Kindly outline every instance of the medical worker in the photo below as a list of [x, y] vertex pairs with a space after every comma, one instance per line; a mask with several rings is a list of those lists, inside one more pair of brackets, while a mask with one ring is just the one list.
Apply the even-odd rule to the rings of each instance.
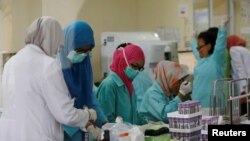
[[133, 80], [143, 69], [145, 61], [144, 54], [142, 50], [139, 46], [132, 44], [127, 45], [118, 47], [114, 52], [112, 64], [110, 66], [111, 70], [107, 77], [103, 80], [98, 88], [97, 95], [99, 101], [109, 122], [115, 122], [115, 118], [119, 116], [123, 118], [123, 121], [128, 122], [134, 124], [143, 124], [144, 122], [139, 115], [136, 109], [136, 96], [134, 93], [134, 89], [132, 85]]
[[[246, 47], [246, 41], [240, 37], [236, 35], [229, 35], [227, 39], [227, 48], [229, 49], [231, 58], [232, 76], [233, 79], [235, 80], [243, 78], [250, 78], [250, 52]], [[246, 81], [242, 80], [244, 81], [238, 81], [239, 87], [239, 93], [243, 94], [247, 93], [246, 90]], [[241, 105], [242, 103], [241, 110], [241, 115], [246, 113], [246, 101], [245, 99], [241, 99]], [[248, 85], [248, 91], [250, 87]]]
[[[220, 27], [218, 32], [217, 39], [214, 35], [207, 31], [203, 32], [200, 33], [198, 37], [197, 44], [195, 40], [192, 40], [191, 44], [192, 50], [198, 62], [197, 63], [194, 69], [194, 77], [193, 86], [192, 99], [201, 101], [202, 109], [203, 107], [203, 111], [204, 115], [209, 113], [208, 109], [210, 105], [210, 97], [212, 94], [213, 83], [215, 80], [224, 78], [225, 74], [226, 60], [225, 54], [226, 42], [226, 31], [224, 27], [222, 27], [224, 26]], [[222, 24], [225, 25], [227, 21], [226, 21]]]
[[[88, 23], [81, 21], [75, 21], [69, 25], [64, 29], [65, 45], [63, 49], [59, 51], [59, 56], [65, 81], [69, 90], [69, 94], [74, 100], [74, 107], [81, 109], [85, 106], [89, 108], [94, 108], [97, 112], [97, 120], [100, 128], [107, 120], [99, 104], [98, 107], [98, 101], [94, 93], [92, 68], [90, 58], [90, 51], [94, 48], [95, 44], [94, 39], [94, 34], [92, 29]], [[79, 128], [66, 126], [64, 127], [65, 133], [65, 141], [82, 141], [84, 136], [84, 132]], [[91, 125], [87, 127], [88, 132], [91, 132], [95, 139], [100, 139], [101, 135], [100, 130], [96, 127]]]
[[157, 65], [154, 71], [155, 78], [155, 82], [153, 84], [146, 92], [143, 98], [141, 106], [139, 110], [140, 114], [142, 114], [147, 121], [147, 122], [154, 121], [159, 121], [168, 122], [167, 113], [175, 111], [177, 111], [178, 107], [178, 103], [185, 101], [185, 97], [187, 94], [191, 94], [191, 83], [183, 80], [189, 75], [187, 70], [185, 70], [183, 66], [182, 68], [178, 63], [170, 61], [160, 61]]
[[[231, 78], [231, 71], [230, 58], [230, 54], [228, 50], [229, 49], [225, 49], [225, 60], [226, 58], [225, 62], [226, 60], [225, 65], [225, 73], [224, 78]], [[219, 28], [217, 27], [210, 27], [207, 31], [211, 33], [214, 38], [216, 39], [218, 34]]]
[[141, 103], [145, 93], [150, 86], [152, 85], [153, 81], [149, 74], [146, 70], [144, 70], [140, 72], [133, 80], [132, 84], [134, 89], [134, 93], [136, 96], [136, 100], [137, 110], [139, 110]]
[[[248, 49], [246, 47], [246, 41], [240, 37], [236, 35], [229, 35], [227, 39], [227, 47], [230, 51], [231, 60], [232, 72], [232, 77], [233, 79], [248, 78], [250, 77], [250, 67], [249, 69], [250, 63], [250, 53]], [[243, 86], [242, 87], [243, 89]]]
[[68, 96], [68, 92], [58, 60], [54, 59], [59, 47], [63, 48], [64, 43], [63, 33], [60, 25], [53, 17], [41, 17], [36, 20], [29, 26], [25, 40], [26, 46], [22, 49], [5, 64], [3, 75], [3, 85], [4, 107], [2, 116], [0, 120], [0, 141], [63, 141], [63, 131], [62, 124], [84, 128], [86, 124], [89, 120], [95, 120], [96, 114], [94, 110], [87, 110], [77, 109], [73, 107], [74, 101]]

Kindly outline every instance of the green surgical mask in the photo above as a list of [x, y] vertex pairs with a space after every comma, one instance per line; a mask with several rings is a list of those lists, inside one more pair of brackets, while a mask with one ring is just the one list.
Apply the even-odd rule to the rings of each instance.
[[86, 53], [82, 53], [80, 54], [75, 51], [70, 51], [67, 57], [72, 63], [79, 63], [83, 61], [87, 56], [88, 54]]
[[127, 66], [125, 70], [125, 73], [128, 78], [133, 79], [139, 74], [139, 70], [136, 70], [129, 66]]

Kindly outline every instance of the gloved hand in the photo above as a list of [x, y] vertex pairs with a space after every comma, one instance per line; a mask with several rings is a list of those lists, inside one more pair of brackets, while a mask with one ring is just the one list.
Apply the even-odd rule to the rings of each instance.
[[85, 106], [84, 111], [85, 111], [89, 113], [89, 120], [94, 121], [95, 122], [97, 118], [97, 115], [95, 110], [93, 109], [89, 109], [86, 107]]
[[94, 125], [89, 125], [87, 128], [87, 132], [93, 136], [94, 140], [100, 141], [101, 139], [101, 132], [100, 128], [96, 127], [92, 126]]
[[224, 17], [221, 21], [220, 26], [223, 27], [224, 27], [229, 23], [230, 17], [226, 16], [228, 17]]
[[191, 35], [192, 39], [197, 37], [197, 33], [194, 29], [192, 32], [192, 37]]
[[191, 86], [191, 82], [185, 81], [183, 82], [182, 83], [180, 87], [179, 92], [179, 93], [183, 95], [184, 96], [190, 93], [191, 93], [192, 89]]

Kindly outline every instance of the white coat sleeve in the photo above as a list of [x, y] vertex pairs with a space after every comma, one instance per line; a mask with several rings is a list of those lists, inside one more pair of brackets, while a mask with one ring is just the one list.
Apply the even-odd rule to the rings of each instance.
[[11, 69], [12, 65], [12, 64], [9, 60], [4, 66], [4, 68], [2, 78], [2, 90], [1, 88], [2, 92], [2, 103], [3, 109], [9, 109], [7, 108], [13, 104], [13, 96], [14, 98], [13, 92], [11, 92], [14, 82], [15, 82], [14, 73], [15, 72], [9, 70], [13, 70], [15, 69]]
[[[233, 76], [233, 80], [234, 79], [246, 78], [247, 76], [247, 75], [243, 61], [242, 57], [243, 57], [240, 52], [240, 50], [237, 50], [237, 47], [233, 47], [230, 49], [231, 63], [231, 64], [233, 71], [234, 72], [232, 78]], [[244, 91], [243, 90], [243, 88], [246, 84], [242, 81], [239, 82], [241, 82], [240, 85], [240, 90], [241, 88], [240, 92]]]
[[43, 96], [48, 107], [51, 112], [57, 121], [61, 123], [66, 125], [73, 126], [81, 127], [85, 126], [89, 119], [89, 114], [83, 110], [74, 108], [74, 100], [70, 100], [72, 99], [68, 96], [68, 90], [65, 82], [63, 76], [62, 72], [58, 64], [57, 63], [53, 63], [53, 65], [48, 68], [43, 76], [42, 80], [42, 88]]

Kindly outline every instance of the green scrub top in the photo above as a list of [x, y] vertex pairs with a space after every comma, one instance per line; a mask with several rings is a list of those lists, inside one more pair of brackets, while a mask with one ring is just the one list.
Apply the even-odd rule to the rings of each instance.
[[195, 40], [192, 40], [191, 45], [194, 55], [198, 62], [195, 67], [194, 70], [194, 79], [193, 84], [192, 99], [194, 100], [198, 100], [200, 101], [203, 108], [209, 108], [210, 106], [210, 97], [212, 94], [213, 86], [213, 82], [218, 79], [221, 79], [225, 77], [226, 65], [226, 59], [225, 55], [226, 51], [226, 36], [227, 36], [226, 32], [224, 28], [219, 28], [219, 30], [213, 54], [203, 58], [200, 58], [199, 53], [197, 49], [197, 44]]
[[169, 96], [167, 96], [163, 90], [158, 82], [154, 82], [152, 86], [147, 90], [143, 98], [141, 106], [139, 110], [140, 114], [142, 114], [146, 120], [147, 122], [152, 121], [159, 121], [168, 122], [167, 113], [177, 111], [178, 109], [178, 103], [182, 102], [178, 96], [174, 97], [173, 95]]
[[103, 80], [98, 88], [97, 93], [97, 97], [104, 112], [109, 122], [115, 122], [116, 117], [118, 116], [122, 117], [124, 122], [130, 122], [128, 123], [134, 124], [141, 125], [146, 123], [145, 120], [141, 117], [136, 109], [136, 95], [134, 94], [130, 95], [127, 88], [124, 83], [121, 79], [116, 73], [111, 71], [107, 77]]
[[151, 78], [147, 72], [148, 71], [144, 70], [140, 72], [134, 79], [132, 83], [132, 84], [135, 89], [134, 88], [134, 93], [136, 96], [137, 109], [138, 111], [141, 105], [142, 100], [144, 96], [144, 94], [147, 90], [152, 84], [153, 82]]

